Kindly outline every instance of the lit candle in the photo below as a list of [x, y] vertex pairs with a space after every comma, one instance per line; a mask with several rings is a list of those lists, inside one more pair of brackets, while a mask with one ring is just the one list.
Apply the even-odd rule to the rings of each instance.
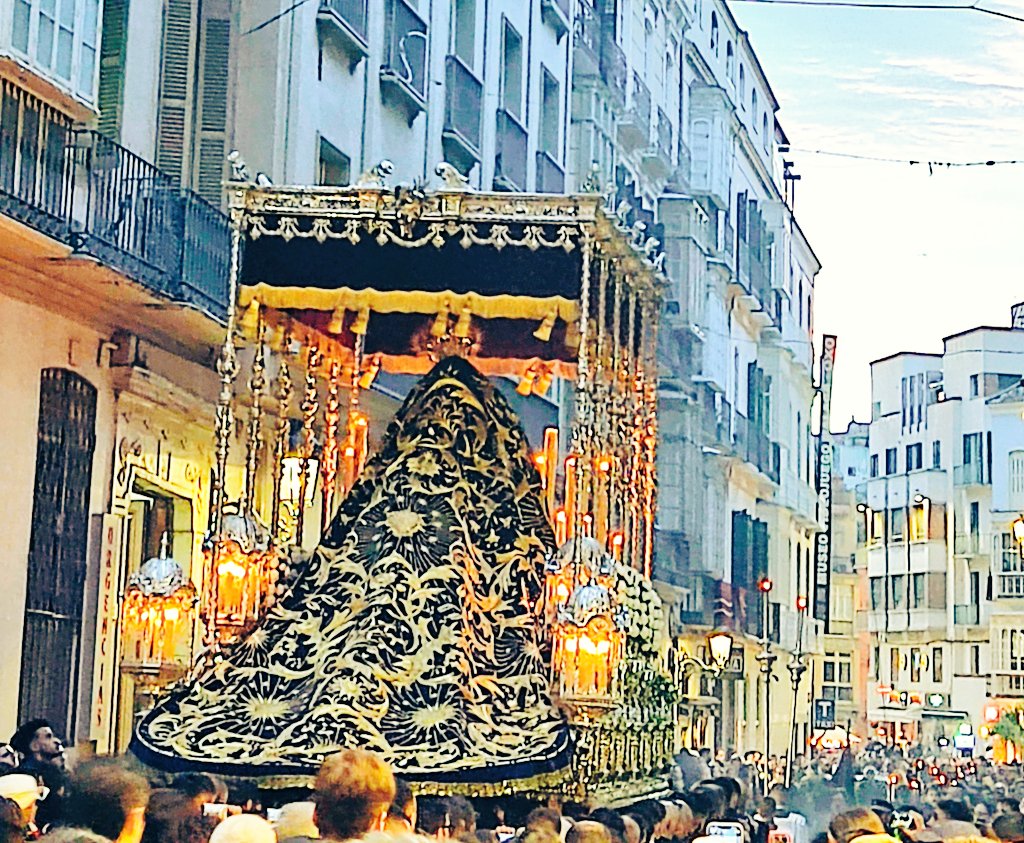
[[564, 474], [564, 507], [567, 514], [567, 535], [571, 538], [575, 534], [576, 512], [576, 470], [577, 456], [570, 455], [565, 459]]

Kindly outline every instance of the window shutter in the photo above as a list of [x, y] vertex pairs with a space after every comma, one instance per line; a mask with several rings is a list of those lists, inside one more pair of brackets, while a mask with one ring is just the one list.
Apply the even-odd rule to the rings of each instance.
[[230, 24], [228, 3], [204, 3], [200, 60], [198, 135], [198, 152], [194, 168], [195, 178], [193, 184], [198, 193], [217, 207], [222, 204], [222, 184], [226, 162], [228, 98], [230, 55]]
[[114, 141], [119, 141], [123, 115], [124, 76], [129, 0], [105, 0], [103, 8], [98, 100], [100, 114], [97, 127], [99, 132]]
[[177, 184], [181, 184], [186, 160], [186, 140], [188, 136], [190, 76], [193, 30], [193, 0], [167, 0], [165, 8], [157, 131], [156, 164]]

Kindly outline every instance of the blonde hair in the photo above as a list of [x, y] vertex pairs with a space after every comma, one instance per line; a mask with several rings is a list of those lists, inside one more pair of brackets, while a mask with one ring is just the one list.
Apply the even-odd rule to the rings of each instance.
[[874, 834], [885, 834], [885, 829], [880, 818], [870, 808], [858, 807], [838, 813], [832, 820], [829, 826], [829, 833], [836, 843], [849, 843], [857, 837]]
[[396, 785], [394, 776], [388, 764], [377, 754], [364, 750], [345, 749], [325, 760], [316, 778], [313, 799], [316, 805], [316, 823], [322, 835], [348, 839], [361, 836], [372, 830], [374, 821], [385, 815], [395, 797]]

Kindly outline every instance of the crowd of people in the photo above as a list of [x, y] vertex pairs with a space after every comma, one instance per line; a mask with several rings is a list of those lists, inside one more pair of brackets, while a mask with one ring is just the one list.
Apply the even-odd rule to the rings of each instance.
[[543, 805], [520, 798], [470, 800], [460, 796], [416, 796], [412, 786], [396, 776], [380, 756], [364, 750], [343, 750], [324, 761], [311, 792], [273, 808], [263, 804], [280, 793], [261, 794], [250, 782], [228, 782], [207, 773], [187, 773], [158, 781], [129, 759], [90, 759], [67, 768], [63, 744], [45, 720], [25, 723], [0, 751], [0, 843], [39, 839], [53, 843], [301, 843], [312, 840], [399, 843], [458, 840], [462, 843], [916, 843], [1024, 843], [1024, 780], [1020, 768], [966, 759], [909, 758], [867, 748], [855, 764], [847, 751], [840, 758], [798, 759], [789, 788], [773, 780], [780, 767], [753, 754], [726, 760], [690, 752], [678, 757], [669, 792], [622, 807], [566, 802], [553, 798]]

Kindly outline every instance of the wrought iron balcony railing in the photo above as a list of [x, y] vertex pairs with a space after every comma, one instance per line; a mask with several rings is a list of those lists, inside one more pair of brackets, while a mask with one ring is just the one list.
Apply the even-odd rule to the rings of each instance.
[[601, 75], [614, 98], [621, 104], [625, 103], [628, 71], [626, 57], [621, 47], [615, 42], [614, 37], [602, 27], [600, 38], [601, 42], [600, 63]]
[[407, 0], [387, 0], [386, 35], [384, 60], [380, 70], [380, 78], [384, 94], [406, 111], [406, 116], [410, 123], [420, 111], [425, 110], [426, 100], [427, 51], [427, 24]]
[[329, 37], [345, 52], [349, 55], [351, 71], [369, 53], [368, 44], [368, 23], [367, 0], [320, 0], [317, 18], [318, 30]]
[[227, 217], [196, 194], [176, 186], [167, 174], [133, 153], [92, 130], [71, 130], [67, 119], [14, 86], [4, 83], [0, 111], [0, 213], [16, 220], [105, 263], [162, 296], [192, 303], [219, 319], [226, 315], [230, 237]]
[[655, 135], [656, 147], [658, 151], [670, 165], [673, 163], [673, 136], [672, 123], [668, 115], [660, 106], [657, 110], [657, 118], [655, 126]]

